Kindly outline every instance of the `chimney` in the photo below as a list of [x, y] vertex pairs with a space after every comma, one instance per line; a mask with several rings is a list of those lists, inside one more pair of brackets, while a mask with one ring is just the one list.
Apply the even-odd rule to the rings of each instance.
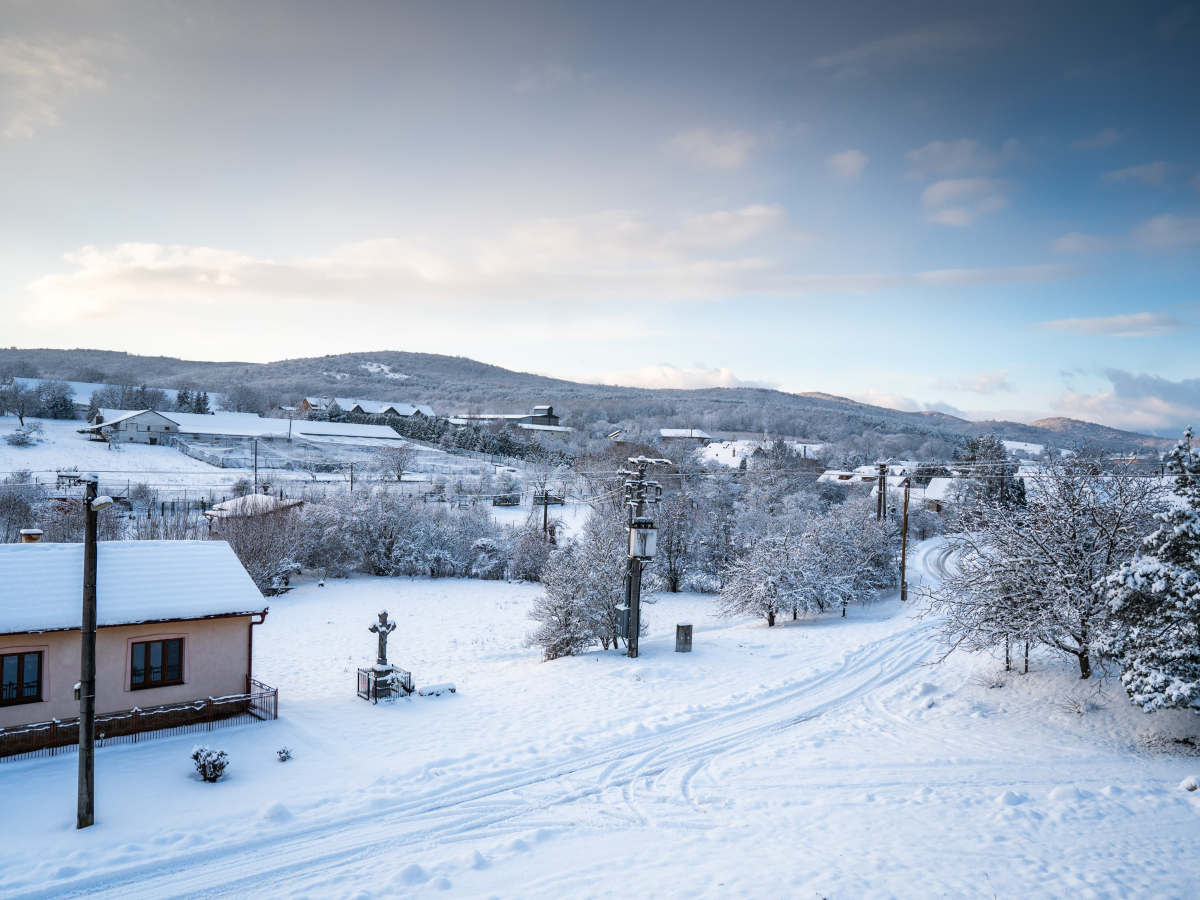
[[32, 528], [21, 529], [20, 533], [21, 537], [21, 543], [35, 544], [39, 542], [43, 534], [42, 529]]

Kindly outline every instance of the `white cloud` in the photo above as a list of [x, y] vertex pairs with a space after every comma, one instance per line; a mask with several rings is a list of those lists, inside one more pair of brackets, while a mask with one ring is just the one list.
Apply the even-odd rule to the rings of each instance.
[[120, 55], [120, 47], [115, 43], [95, 40], [63, 41], [48, 38], [38, 41], [15, 37], [0, 39], [0, 96], [3, 112], [2, 127], [6, 137], [32, 137], [39, 128], [60, 124], [59, 109], [69, 97], [103, 89], [106, 84], [100, 62], [105, 58]]
[[924, 409], [924, 405], [913, 399], [903, 395], [884, 392], [872, 389], [865, 392], [844, 394], [846, 398], [867, 404], [905, 412], [918, 412]]
[[979, 372], [968, 376], [955, 379], [939, 379], [936, 386], [944, 390], [951, 390], [959, 392], [968, 392], [986, 395], [1002, 392], [1014, 392], [1016, 389], [1009, 380], [1007, 371], [1001, 370], [993, 370]]
[[1107, 184], [1112, 184], [1134, 182], [1155, 186], [1163, 184], [1169, 171], [1169, 165], [1161, 160], [1149, 163], [1120, 169], [1102, 174], [1100, 180]]
[[697, 168], [720, 169], [733, 169], [743, 165], [758, 142], [754, 135], [743, 131], [714, 132], [708, 129], [698, 128], [678, 134], [664, 144], [662, 149], [686, 159]]
[[1151, 376], [1112, 371], [1108, 374], [1113, 381], [1113, 390], [1091, 393], [1068, 391], [1051, 404], [1057, 414], [1128, 430], [1154, 433], [1165, 436], [1177, 436], [1186, 427], [1200, 422], [1200, 379], [1180, 382], [1171, 382]]
[[1092, 136], [1076, 140], [1072, 146], [1079, 149], [1099, 149], [1114, 145], [1124, 140], [1128, 133], [1119, 131], [1110, 127], [1104, 129]]
[[229, 249], [132, 243], [108, 247], [86, 247], [65, 256], [70, 271], [46, 275], [27, 285], [33, 300], [26, 317], [32, 321], [60, 321], [115, 316], [170, 304], [277, 307], [300, 301], [409, 309], [434, 302], [473, 306], [493, 303], [717, 300], [750, 296], [797, 297], [814, 293], [879, 291], [916, 286], [955, 286], [1055, 280], [1077, 274], [1068, 266], [1038, 266], [1003, 269], [951, 269], [909, 273], [805, 273], [791, 269], [790, 249], [805, 235], [792, 229], [785, 212], [777, 206], [756, 205], [683, 217], [672, 228], [654, 224], [631, 212], [609, 211], [587, 216], [526, 221], [488, 240], [433, 246], [386, 238], [339, 246], [326, 253], [282, 261], [254, 257]]
[[588, 82], [592, 80], [592, 75], [577, 72], [567, 66], [556, 63], [547, 63], [538, 67], [525, 62], [520, 69], [518, 80], [513, 86], [514, 90], [521, 93], [547, 90], [563, 84], [575, 82]]
[[1054, 240], [1051, 244], [1052, 249], [1059, 253], [1080, 253], [1095, 252], [1112, 249], [1118, 246], [1118, 242], [1105, 238], [1077, 232], [1069, 232]]
[[1200, 242], [1200, 218], [1179, 217], [1169, 214], [1164, 214], [1150, 219], [1135, 228], [1130, 235], [1132, 241], [1135, 245], [1152, 249], [1173, 249]]
[[722, 366], [710, 367], [699, 365], [689, 368], [681, 368], [668, 364], [664, 364], [635, 370], [609, 371], [594, 377], [596, 383], [645, 388], [690, 390], [719, 387], [778, 387], [775, 383], [742, 380], [735, 375], [730, 368]]
[[968, 225], [981, 215], [1004, 208], [1009, 203], [1002, 191], [1002, 183], [989, 178], [979, 176], [971, 178], [942, 180], [934, 183], [925, 188], [920, 197], [922, 206], [927, 210], [926, 219], [931, 222], [960, 227]]
[[1153, 312], [1144, 312], [1134, 314], [1087, 318], [1071, 318], [1040, 323], [1043, 328], [1068, 332], [1072, 334], [1090, 336], [1134, 337], [1156, 337], [1190, 330], [1194, 325], [1169, 314]]
[[1018, 142], [1014, 139], [1007, 140], [999, 150], [994, 150], [975, 140], [963, 138], [952, 142], [934, 141], [905, 155], [911, 165], [906, 177], [919, 179], [942, 176], [954, 176], [969, 173], [989, 173], [1008, 161], [1020, 158], [1022, 154]]
[[860, 150], [850, 149], [833, 154], [827, 158], [826, 162], [840, 180], [848, 182], [858, 181], [870, 158]]
[[835, 53], [818, 57], [812, 61], [815, 68], [830, 71], [836, 79], [864, 75], [873, 69], [915, 62], [926, 63], [937, 62], [992, 43], [999, 37], [999, 30], [992, 23], [978, 22], [950, 22], [930, 24], [875, 40]]

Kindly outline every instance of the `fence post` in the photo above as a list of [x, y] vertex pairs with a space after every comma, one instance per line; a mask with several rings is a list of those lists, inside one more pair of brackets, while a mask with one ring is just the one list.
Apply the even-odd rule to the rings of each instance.
[[206, 730], [211, 731], [212, 727], [213, 697], [209, 697], [206, 702], [206, 710], [207, 726]]
[[140, 732], [140, 709], [136, 707], [132, 710], [133, 724], [133, 742], [138, 744], [138, 736]]
[[49, 731], [50, 746], [49, 747], [49, 755], [57, 755], [58, 741], [58, 719], [52, 719]]

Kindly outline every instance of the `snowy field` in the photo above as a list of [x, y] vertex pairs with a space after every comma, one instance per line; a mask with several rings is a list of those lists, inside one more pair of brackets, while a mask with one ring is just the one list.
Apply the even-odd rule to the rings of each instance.
[[[437, 896], [523, 898], [616, 897], [886, 898], [945, 897], [1190, 898], [1200, 882], [1200, 793], [1182, 790], [1180, 780], [1200, 773], [1200, 759], [1170, 751], [1171, 740], [1200, 732], [1200, 718], [1180, 713], [1151, 718], [1126, 706], [1110, 683], [1111, 705], [1083, 716], [1058, 710], [1058, 700], [1077, 687], [1068, 667], [1043, 656], [999, 690], [970, 684], [972, 672], [997, 669], [996, 661], [956, 657], [938, 668], [932, 630], [892, 598], [869, 608], [767, 628], [762, 621], [715, 619], [711, 597], [667, 594], [649, 609], [650, 632], [639, 661], [602, 651], [545, 664], [521, 643], [534, 586], [488, 582], [357, 578], [278, 597], [255, 637], [255, 676], [280, 688], [280, 721], [97, 751], [97, 826], [74, 831], [75, 755], [0, 764], [0, 795], [6, 815], [0, 897], [179, 897], [382, 898]], [[365, 628], [385, 606], [400, 625], [389, 643], [392, 661], [412, 670], [418, 685], [453, 680], [458, 694], [371, 706], [354, 695], [354, 670], [372, 661], [375, 639]], [[198, 781], [187, 757], [197, 741], [228, 750], [229, 775], [215, 786]], [[675, 622], [695, 623], [695, 651], [689, 655], [672, 652]], [[936, 570], [943, 555], [937, 540], [918, 547], [915, 571]], [[275, 751], [287, 744], [293, 761], [278, 763]]]

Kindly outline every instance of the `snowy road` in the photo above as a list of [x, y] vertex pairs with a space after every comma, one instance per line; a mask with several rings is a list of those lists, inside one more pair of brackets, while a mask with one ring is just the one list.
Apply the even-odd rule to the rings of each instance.
[[[979, 659], [923, 668], [937, 653], [931, 629], [891, 599], [866, 610], [768, 628], [761, 622], [715, 620], [709, 597], [666, 596], [651, 608], [652, 631], [637, 662], [605, 652], [544, 664], [519, 646], [530, 587], [472, 582], [356, 579], [279, 598], [256, 644], [263, 678], [282, 687], [281, 722], [200, 736], [234, 758], [227, 781], [203, 786], [185, 773], [189, 736], [102, 751], [98, 758], [100, 825], [82, 834], [70, 829], [73, 757], [0, 765], [0, 793], [7, 808], [30, 809], [28, 827], [11, 840], [0, 876], [0, 897], [397, 897], [447, 890], [454, 897], [642, 896], [865, 897], [982, 896], [1185, 897], [1195, 876], [1200, 800], [1176, 787], [1196, 760], [1146, 752], [1135, 740], [1146, 719], [1117, 707], [1087, 720], [1055, 713], [1053, 696], [1074, 685], [1048, 659], [998, 692], [964, 683]], [[372, 708], [347, 693], [349, 675], [372, 648], [364, 626], [384, 603], [400, 623], [397, 652], [422, 682], [456, 680], [459, 695]], [[947, 562], [941, 542], [926, 542], [914, 551], [913, 578], [934, 578]], [[673, 622], [687, 618], [697, 625], [694, 654], [671, 653]], [[286, 766], [273, 761], [273, 749], [286, 742], [297, 754]]]

